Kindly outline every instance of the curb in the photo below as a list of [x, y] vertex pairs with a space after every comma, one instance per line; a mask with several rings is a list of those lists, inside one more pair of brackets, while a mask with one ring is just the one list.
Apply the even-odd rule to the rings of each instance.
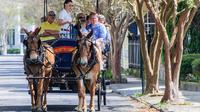
[[165, 112], [165, 111], [157, 107], [156, 106], [149, 103], [144, 100], [143, 100], [139, 98], [133, 97], [135, 96], [130, 96], [131, 99], [135, 100], [144, 104], [150, 107], [151, 108], [153, 108], [159, 111], [160, 112]]

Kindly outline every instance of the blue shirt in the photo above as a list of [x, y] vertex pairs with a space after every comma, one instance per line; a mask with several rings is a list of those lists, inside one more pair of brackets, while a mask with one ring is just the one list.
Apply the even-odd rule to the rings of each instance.
[[106, 27], [102, 24], [100, 23], [96, 23], [98, 24], [92, 25], [92, 28], [91, 28], [93, 31], [93, 35], [92, 40], [96, 41], [97, 39], [102, 38], [103, 38], [104, 41], [106, 39], [107, 31]]
[[104, 40], [105, 42], [109, 41], [107, 42], [111, 42], [111, 37], [109, 29], [106, 28], [106, 38]]

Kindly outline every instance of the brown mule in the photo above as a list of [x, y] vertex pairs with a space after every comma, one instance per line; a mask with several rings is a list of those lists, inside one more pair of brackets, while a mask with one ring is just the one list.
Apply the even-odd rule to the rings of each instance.
[[91, 112], [95, 111], [95, 107], [94, 100], [96, 89], [97, 80], [100, 70], [100, 62], [99, 64], [100, 54], [99, 50], [90, 40], [92, 33], [91, 31], [86, 37], [82, 37], [81, 33], [79, 31], [79, 37], [80, 39], [78, 41], [78, 49], [75, 51], [73, 59], [73, 69], [78, 78], [77, 82], [78, 86], [78, 93], [79, 103], [77, 109], [77, 111], [87, 111], [87, 107], [85, 97], [85, 90], [86, 90], [84, 85], [86, 85], [90, 93], [90, 101], [89, 108]]
[[[26, 47], [26, 51], [24, 57], [24, 66], [25, 72], [27, 75], [28, 82], [31, 96], [32, 110], [33, 111], [46, 111], [47, 107], [47, 101], [46, 97], [50, 80], [49, 78], [51, 77], [52, 73], [52, 68], [55, 61], [53, 50], [48, 44], [42, 43], [38, 36], [37, 36], [40, 30], [40, 28], [38, 28], [33, 32], [26, 32], [28, 31], [24, 29], [24, 30], [27, 35], [27, 39], [25, 41], [24, 39], [24, 44]], [[46, 79], [44, 79], [44, 77], [49, 77]]]

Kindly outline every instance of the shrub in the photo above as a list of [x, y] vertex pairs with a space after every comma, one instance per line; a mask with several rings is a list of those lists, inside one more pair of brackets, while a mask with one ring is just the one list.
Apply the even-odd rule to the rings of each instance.
[[136, 77], [140, 77], [140, 69], [130, 68], [126, 69], [122, 69], [121, 73], [127, 75], [127, 76], [130, 75]]
[[192, 74], [192, 62], [196, 59], [200, 59], [200, 54], [186, 54], [188, 55], [184, 55], [182, 61], [180, 73], [180, 78], [181, 80], [185, 80], [185, 79], [187, 75], [188, 74]]
[[20, 49], [8, 49], [7, 52], [9, 54], [19, 54], [20, 53]]
[[192, 73], [196, 76], [199, 81], [200, 77], [200, 57], [199, 59], [195, 59], [192, 63]]
[[110, 70], [106, 70], [105, 74], [105, 78], [108, 79], [112, 79], [112, 71]]

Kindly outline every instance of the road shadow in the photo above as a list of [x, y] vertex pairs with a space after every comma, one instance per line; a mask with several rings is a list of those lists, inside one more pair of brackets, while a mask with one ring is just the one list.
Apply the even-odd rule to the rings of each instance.
[[[49, 105], [47, 106], [48, 112], [67, 112], [65, 111], [69, 112], [67, 111], [71, 112], [75, 112], [75, 110], [74, 110], [76, 106], [77, 105]], [[31, 112], [31, 106], [0, 106], [0, 110], [1, 112], [4, 111], [11, 111], [14, 112], [12, 111], [17, 112]]]

